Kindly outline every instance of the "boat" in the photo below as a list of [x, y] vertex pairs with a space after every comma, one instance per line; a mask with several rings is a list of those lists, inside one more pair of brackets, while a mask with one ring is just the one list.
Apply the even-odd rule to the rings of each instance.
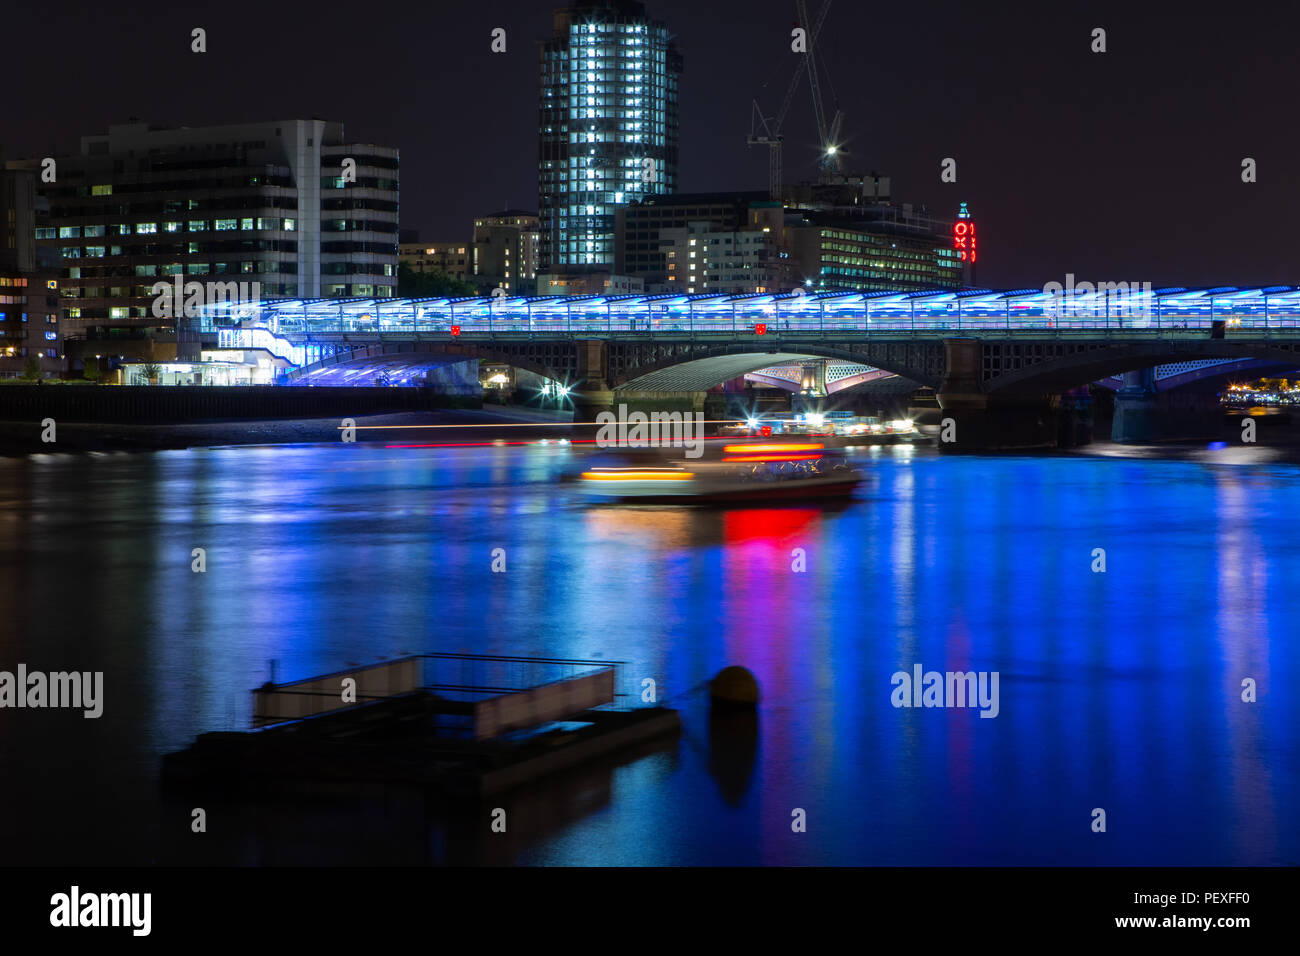
[[880, 439], [884, 443], [914, 441], [923, 437], [911, 419], [883, 420], [874, 416], [859, 416], [847, 411], [833, 411], [822, 413], [807, 413], [755, 416], [723, 426], [723, 434], [754, 437], [850, 437], [867, 436]]
[[647, 503], [725, 503], [774, 500], [805, 501], [848, 497], [863, 480], [862, 474], [848, 465], [841, 450], [827, 449], [820, 443], [798, 442], [772, 443], [751, 442], [724, 446], [720, 459], [647, 462], [643, 459], [595, 465], [581, 474], [579, 483], [585, 496], [593, 502]]

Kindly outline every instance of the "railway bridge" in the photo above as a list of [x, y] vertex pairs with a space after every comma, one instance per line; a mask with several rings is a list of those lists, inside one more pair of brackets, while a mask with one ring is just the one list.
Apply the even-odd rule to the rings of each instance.
[[1065, 297], [1032, 290], [965, 290], [945, 292], [541, 297], [454, 299], [279, 300], [205, 311], [202, 332], [223, 348], [266, 348], [290, 364], [285, 384], [346, 384], [350, 376], [373, 375], [378, 368], [397, 380], [422, 370], [477, 360], [509, 364], [563, 384], [584, 419], [628, 396], [696, 396], [743, 375], [798, 390], [790, 369], [820, 369], [820, 394], [891, 378], [910, 388], [933, 390], [943, 414], [994, 423], [1002, 409], [1049, 409], [1060, 397], [1096, 382], [1116, 388], [1117, 438], [1140, 439], [1125, 427], [1147, 419], [1160, 392], [1300, 368], [1300, 286], [1163, 288], [1144, 295], [1099, 294]]

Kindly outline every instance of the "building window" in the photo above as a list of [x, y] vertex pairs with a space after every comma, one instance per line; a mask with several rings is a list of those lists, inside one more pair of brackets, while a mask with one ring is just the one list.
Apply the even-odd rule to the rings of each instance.
[[229, 231], [236, 230], [238, 226], [238, 220], [234, 219], [219, 219], [215, 221], [215, 231]]
[[157, 222], [149, 222], [147, 223], [138, 223], [136, 226], [136, 234], [153, 234], [157, 233]]

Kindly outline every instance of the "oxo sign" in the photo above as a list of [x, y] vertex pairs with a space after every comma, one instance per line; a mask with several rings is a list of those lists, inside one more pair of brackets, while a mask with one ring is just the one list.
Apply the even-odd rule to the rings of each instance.
[[976, 234], [975, 223], [968, 219], [959, 219], [954, 225], [954, 248], [958, 253], [959, 261], [975, 263], [976, 259]]

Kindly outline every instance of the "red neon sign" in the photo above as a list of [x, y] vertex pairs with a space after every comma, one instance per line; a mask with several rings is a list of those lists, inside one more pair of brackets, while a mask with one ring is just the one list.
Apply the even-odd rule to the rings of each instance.
[[450, 334], [453, 336], [459, 336], [461, 332], [461, 325], [451, 325], [450, 328]]
[[957, 221], [954, 225], [954, 249], [958, 251], [959, 261], [975, 263], [976, 259], [976, 229], [973, 220], [966, 219]]
[[764, 323], [759, 323], [754, 326], [755, 332], [758, 335], [766, 335], [767, 325]]

